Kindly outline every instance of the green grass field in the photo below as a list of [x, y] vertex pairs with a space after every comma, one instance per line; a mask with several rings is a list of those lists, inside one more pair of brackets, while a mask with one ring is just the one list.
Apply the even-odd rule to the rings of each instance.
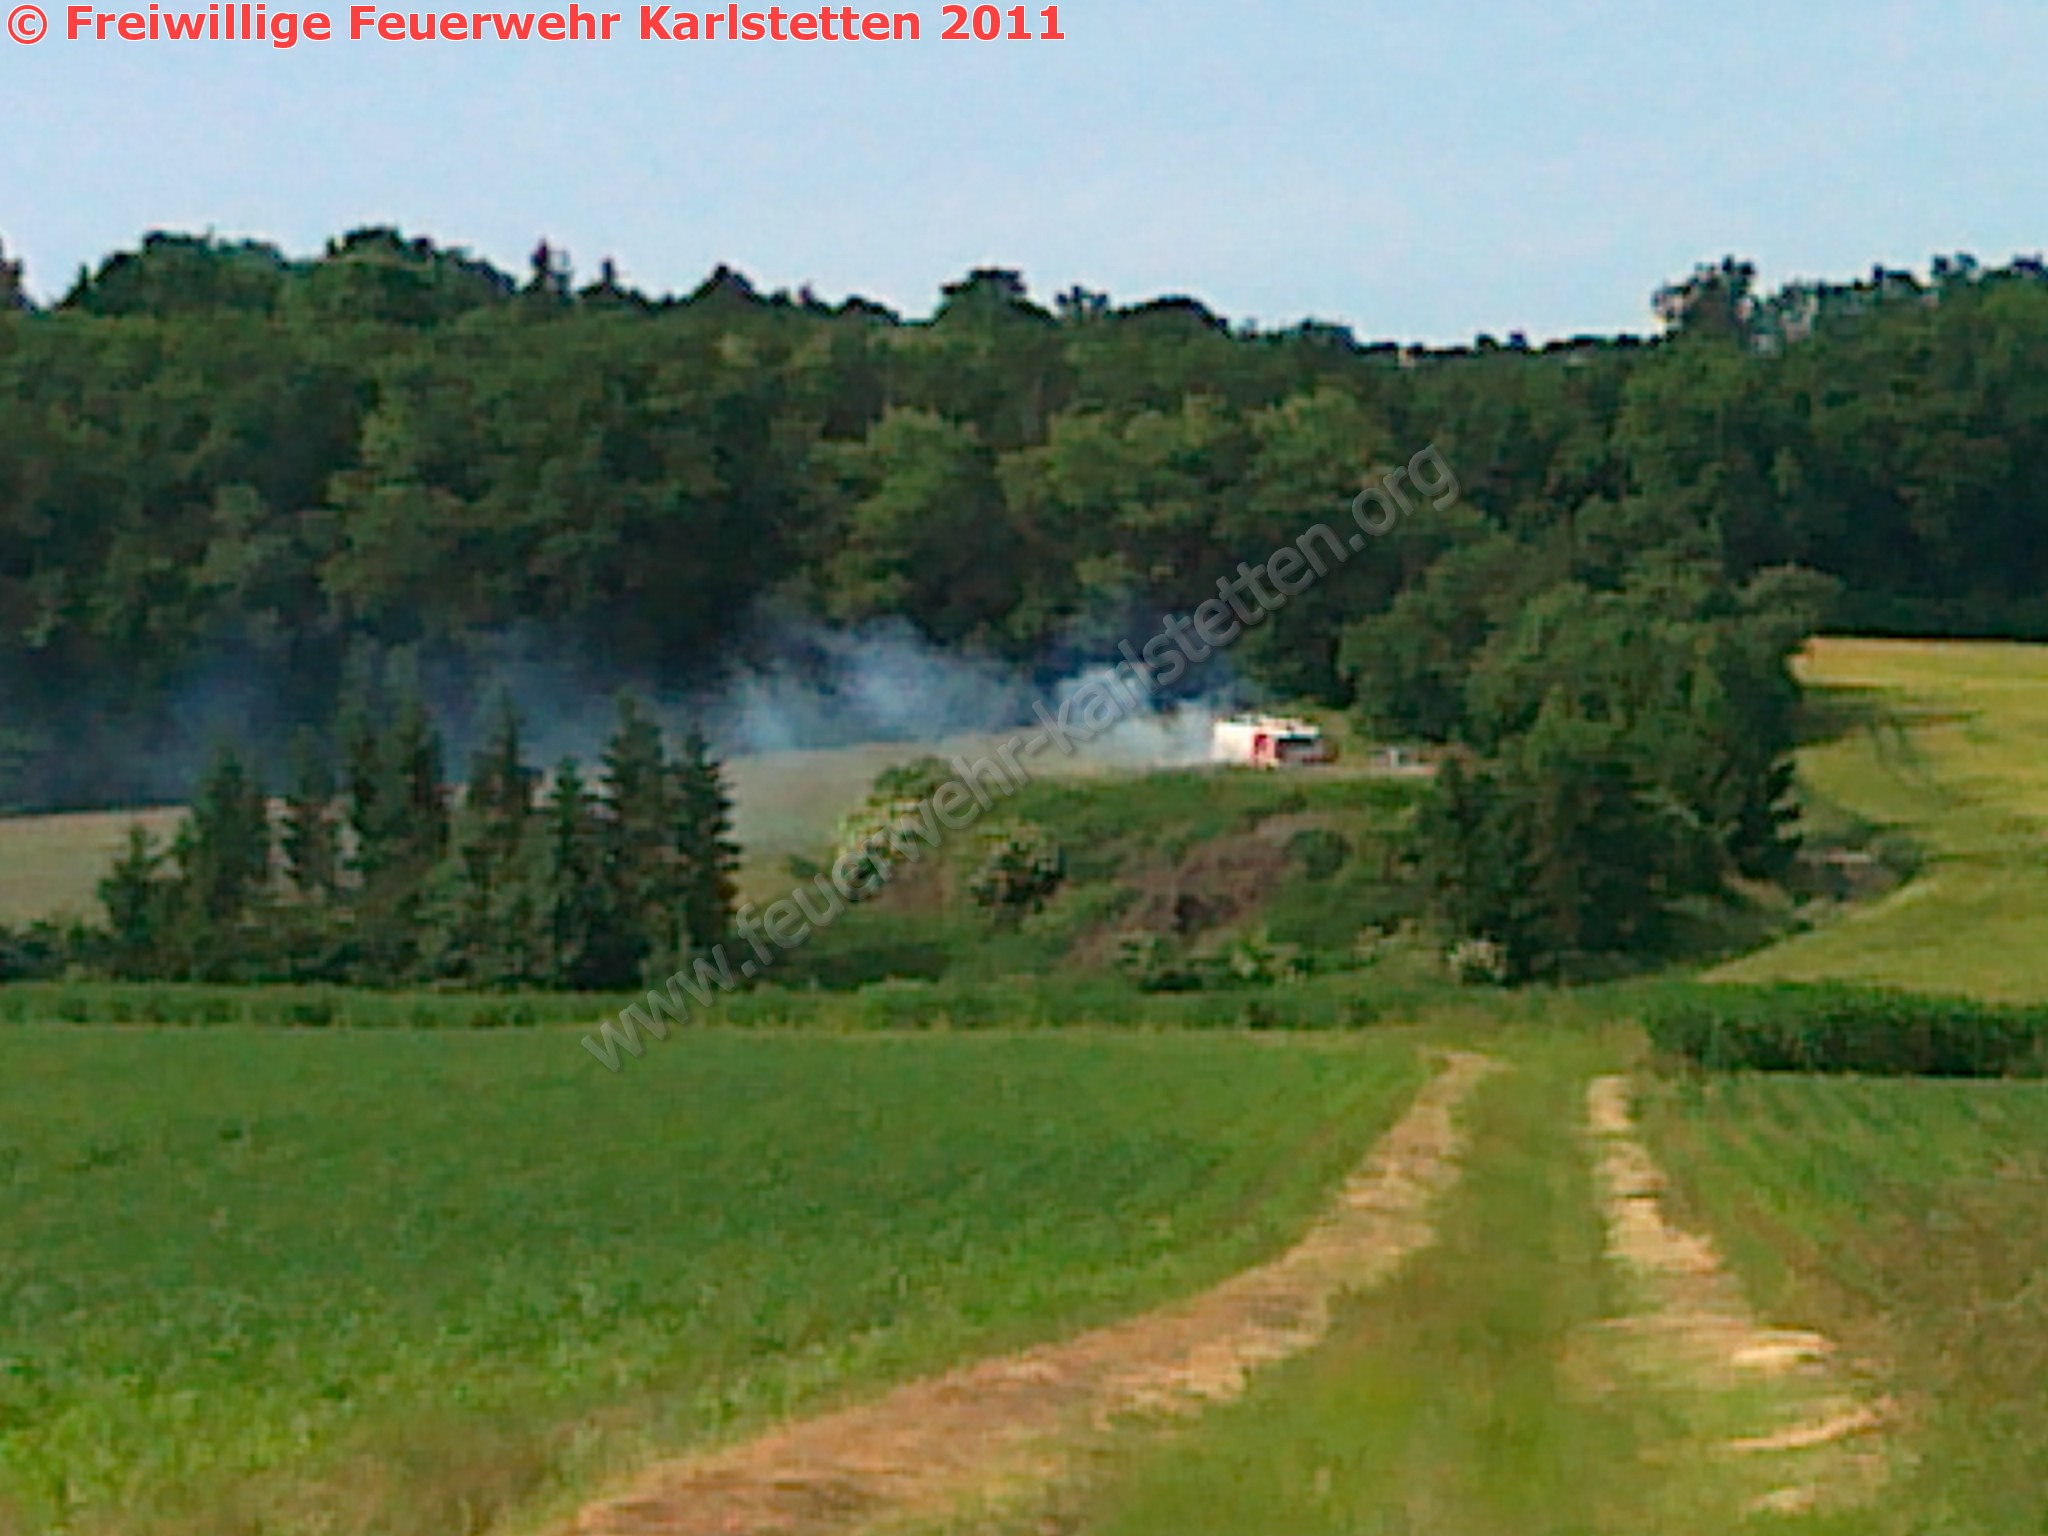
[[2048, 1085], [1738, 1078], [1696, 1090], [1666, 1086], [1648, 1126], [1688, 1205], [1721, 1238], [1753, 1292], [1774, 1315], [1823, 1324], [1875, 1363], [1901, 1398], [1907, 1427], [1890, 1494], [1881, 1508], [1810, 1528], [1846, 1536], [1896, 1536], [1935, 1531], [1962, 1536], [2021, 1536], [2048, 1524], [2048, 1150]]
[[1911, 841], [1925, 858], [1919, 876], [1882, 901], [1849, 910], [1837, 922], [1729, 965], [1718, 974], [1732, 980], [1843, 978], [2011, 1000], [2048, 999], [2048, 647], [1930, 642], [1827, 640], [1813, 646], [1802, 671], [1842, 729], [1802, 754], [1801, 772], [1822, 824], [1859, 823]]
[[[1278, 1530], [1301, 1536], [1523, 1536], [1527, 1533], [1794, 1531], [1824, 1536], [2037, 1536], [2048, 1516], [2048, 1084], [1784, 1078], [1658, 1079], [1628, 1036], [1573, 1031], [1562, 1011], [1550, 1033], [1520, 1033], [1511, 1052], [1521, 1070], [1490, 1085], [1476, 1110], [1470, 1175], [1444, 1215], [1442, 1240], [1387, 1293], [1363, 1300], [1325, 1350], [1276, 1372], [1246, 1399], [1165, 1440], [1141, 1433], [1116, 1441], [1081, 1481], [1008, 1526], [1020, 1536], [1202, 1536]], [[2048, 996], [2048, 649], [1835, 641], [1816, 646], [1806, 668], [1848, 730], [1814, 745], [1803, 764], [1818, 826], [1909, 838], [1925, 857], [1921, 875], [1888, 899], [1723, 969], [1727, 977], [1861, 980], [2002, 999]], [[1850, 1511], [1744, 1513], [1759, 1474], [1718, 1449], [1752, 1405], [1616, 1369], [1602, 1338], [1629, 1302], [1602, 1256], [1584, 1148], [1569, 1131], [1586, 1078], [1632, 1061], [1648, 1091], [1645, 1132], [1672, 1180], [1678, 1217], [1716, 1237], [1756, 1311], [1774, 1325], [1820, 1329], [1841, 1345], [1851, 1379], [1899, 1404], [1874, 1452], [1890, 1476], [1881, 1498]], [[1762, 1470], [1795, 1479], [1799, 1452]]]
[[452, 1532], [544, 1508], [645, 1457], [948, 1361], [1097, 1322], [1197, 1287], [1279, 1245], [1389, 1120], [1422, 1072], [1403, 1039], [1276, 1045], [1242, 1037], [689, 1037], [626, 1082], [598, 1071], [567, 1034], [15, 1029], [0, 1034], [0, 1530]]
[[[1439, 1239], [1382, 1289], [1352, 1300], [1324, 1347], [1256, 1379], [1247, 1397], [1168, 1434], [1128, 1428], [1014, 1527], [1019, 1536], [1470, 1536], [1589, 1533], [2039, 1536], [2048, 1514], [2048, 1084], [1659, 1077], [1625, 1016], [1635, 990], [1509, 997], [1415, 989], [1376, 1003], [1361, 973], [1280, 991], [1325, 1025], [1431, 1014], [1430, 1027], [1337, 1034], [682, 1034], [615, 1079], [560, 1030], [411, 1030], [480, 1000], [381, 998], [330, 1015], [389, 1030], [167, 1029], [0, 1024], [0, 1532], [521, 1531], [659, 1452], [729, 1437], [956, 1360], [1064, 1333], [1192, 1291], [1282, 1244], [1420, 1082], [1417, 1041], [1477, 1043], [1510, 1062], [1471, 1107], [1468, 1175], [1443, 1207]], [[1806, 661], [1831, 727], [1802, 760], [1815, 827], [1913, 844], [1920, 873], [1897, 891], [1716, 972], [1741, 979], [1835, 977], [2008, 999], [2048, 995], [2048, 649], [1830, 641]], [[1717, 1449], [1750, 1408], [1635, 1369], [1613, 1347], [1612, 1321], [1637, 1305], [1605, 1248], [1581, 1100], [1593, 1075], [1633, 1070], [1680, 1217], [1713, 1234], [1764, 1321], [1826, 1331], [1865, 1384], [1902, 1405], [1879, 1445], [1892, 1477], [1882, 1500], [1851, 1515], [1742, 1512], [1760, 1484]], [[1136, 816], [1131, 785], [1043, 785], [1032, 809], [1084, 853], [1076, 886], [1107, 891], [1191, 850], [1257, 834], [1284, 785], [1163, 778]], [[1064, 951], [1058, 913], [945, 982], [822, 996], [802, 1019], [835, 1027], [1085, 1018], [1087, 991], [1004, 992], [1002, 967]], [[227, 1019], [243, 999], [192, 989], [50, 986], [0, 995], [0, 1018]], [[1315, 811], [1369, 831], [1400, 811], [1394, 790], [1331, 780]], [[1149, 998], [1144, 1020], [1230, 1024], [1235, 997]], [[1345, 887], [1287, 887], [1263, 914], [1312, 927]], [[806, 847], [804, 792], [792, 777], [782, 827], [790, 852]], [[323, 997], [248, 993], [285, 1023]]]
[[1533, 1536], [1537, 1533], [1719, 1532], [1719, 1525], [1670, 1525], [1670, 1493], [1635, 1474], [1641, 1445], [1661, 1428], [1653, 1398], [1591, 1392], [1573, 1370], [1590, 1328], [1619, 1308], [1616, 1278], [1602, 1263], [1602, 1233], [1587, 1159], [1571, 1134], [1586, 1076], [1615, 1062], [1620, 1043], [1594, 1038], [1524, 1040], [1511, 1057], [1516, 1069], [1487, 1084], [1474, 1108], [1469, 1175], [1446, 1211], [1441, 1239], [1385, 1291], [1357, 1302], [1326, 1348], [1271, 1375], [1249, 1397], [1163, 1442], [1138, 1434], [1111, 1448], [1092, 1476], [1014, 1529], [1109, 1536], [1451, 1536]]

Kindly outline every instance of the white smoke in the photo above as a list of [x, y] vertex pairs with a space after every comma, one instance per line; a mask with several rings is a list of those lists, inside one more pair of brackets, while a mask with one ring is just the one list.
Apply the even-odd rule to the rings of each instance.
[[938, 648], [901, 624], [858, 629], [785, 631], [768, 650], [769, 660], [737, 670], [705, 711], [708, 732], [728, 753], [757, 754], [887, 742], [935, 748], [968, 738], [1003, 734], [1036, 724], [1035, 704], [1055, 714], [1083, 689], [1103, 689], [1121, 705], [1118, 722], [1083, 744], [1080, 755], [1093, 762], [1136, 768], [1190, 765], [1207, 760], [1210, 719], [1228, 704], [1227, 681], [1199, 700], [1149, 699], [1127, 663], [1096, 662], [1045, 685], [1002, 661]]
[[1222, 696], [1190, 701], [1151, 701], [1132, 685], [1133, 670], [1126, 664], [1092, 666], [1054, 684], [1046, 696], [1047, 707], [1056, 714], [1069, 699], [1085, 690], [1106, 690], [1111, 697], [1130, 701], [1121, 719], [1084, 745], [1082, 755], [1092, 761], [1128, 768], [1160, 768], [1190, 766], [1209, 760], [1211, 718], [1226, 711]]
[[935, 744], [957, 736], [991, 731], [1029, 714], [1029, 692], [1022, 675], [996, 661], [940, 650], [905, 625], [891, 623], [851, 631], [809, 627], [781, 630], [760, 650], [764, 657], [734, 669], [705, 712], [708, 733], [729, 752], [760, 753], [823, 749], [872, 742]]

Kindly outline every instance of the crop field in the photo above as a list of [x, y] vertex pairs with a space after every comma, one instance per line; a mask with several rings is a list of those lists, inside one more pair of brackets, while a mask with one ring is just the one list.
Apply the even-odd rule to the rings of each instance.
[[597, 1070], [568, 1034], [96, 1030], [18, 1026], [0, 1037], [0, 1529], [95, 1531], [472, 1530], [553, 1507], [658, 1451], [721, 1436], [939, 1364], [1099, 1321], [1204, 1285], [1287, 1239], [1423, 1076], [1413, 1045], [1402, 1038], [1281, 1046], [1237, 1036], [688, 1037], [625, 1083]]
[[[1489, 1085], [1473, 1108], [1470, 1173], [1442, 1216], [1440, 1239], [1382, 1295], [1358, 1301], [1326, 1348], [1273, 1374], [1242, 1403], [1207, 1417], [1180, 1438], [1133, 1435], [1106, 1450], [1090, 1477], [1004, 1529], [1092, 1536], [1240, 1536], [1257, 1531], [1303, 1536], [1497, 1536], [1549, 1533], [1719, 1531], [1720, 1500], [1695, 1508], [1700, 1525], [1671, 1523], [1683, 1506], [1666, 1479], [1643, 1480], [1634, 1469], [1644, 1441], [1661, 1429], [1665, 1405], [1649, 1393], [1600, 1392], [1579, 1378], [1578, 1368], [1602, 1319], [1620, 1311], [1618, 1279], [1603, 1266], [1601, 1228], [1588, 1159], [1571, 1133], [1586, 1075], [1623, 1049], [1619, 1039], [1530, 1039], [1511, 1051], [1512, 1070]], [[1710, 1478], [1678, 1464], [1688, 1495], [1702, 1495]]]
[[1918, 877], [1888, 897], [1794, 940], [1739, 961], [1719, 973], [1731, 980], [1856, 980], [2014, 1000], [2048, 999], [2048, 648], [2011, 645], [1833, 639], [1814, 643], [1802, 671], [1840, 727], [1801, 755], [1801, 770], [1823, 824], [1852, 822], [1913, 844], [1923, 862]]
[[[1668, 1201], [1687, 1227], [1713, 1235], [1754, 1314], [1776, 1327], [1820, 1330], [1840, 1389], [1883, 1410], [1868, 1434], [1745, 1455], [1734, 1449], [1759, 1429], [1812, 1422], [1780, 1385], [1703, 1380], [1678, 1345], [1686, 1315], [1649, 1316], [1604, 1242], [1592, 1151], [1572, 1129], [1588, 1078], [1631, 1057], [1625, 1032], [1543, 1037], [1532, 1030], [1503, 1043], [1508, 1066], [1472, 1106], [1468, 1176], [1442, 1210], [1439, 1239], [1385, 1291], [1358, 1300], [1325, 1347], [1264, 1377], [1246, 1398], [1166, 1437], [1144, 1426], [1110, 1440], [1080, 1475], [1036, 1502], [932, 1528], [954, 1536], [1234, 1536], [1261, 1530], [1304, 1536], [1722, 1535], [1733, 1530], [1883, 1536], [1934, 1531], [2009, 1536], [2038, 1531], [2048, 1506], [2048, 1294], [2048, 1085], [1743, 1077], [1706, 1083], [1645, 1079], [1644, 1132], [1674, 1187]], [[1766, 1503], [1822, 1475], [1864, 1478], [1855, 1497]]]
[[1721, 1080], [1699, 1089], [1669, 1086], [1657, 1096], [1648, 1128], [1687, 1205], [1720, 1237], [1751, 1290], [1774, 1315], [1825, 1324], [1865, 1358], [1900, 1397], [1905, 1436], [1884, 1507], [1812, 1528], [1843, 1533], [2019, 1533], [2040, 1530], [2048, 1503], [2048, 1287], [2048, 1084], [1844, 1081], [1771, 1077]]
[[82, 916], [97, 910], [97, 884], [120, 854], [130, 825], [140, 823], [161, 840], [169, 840], [182, 814], [175, 810], [155, 808], [129, 813], [85, 813], [22, 817], [0, 816], [0, 923], [24, 922], [49, 917]]

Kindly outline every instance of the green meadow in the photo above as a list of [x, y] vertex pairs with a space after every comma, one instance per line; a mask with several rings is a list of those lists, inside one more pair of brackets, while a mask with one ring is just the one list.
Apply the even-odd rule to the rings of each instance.
[[2048, 648], [2000, 644], [1829, 639], [1814, 643], [1802, 668], [1822, 721], [1821, 737], [1800, 758], [1809, 818], [1825, 833], [1853, 832], [1907, 850], [1918, 867], [1914, 878], [1880, 901], [1852, 907], [1805, 935], [1737, 961], [1717, 974], [1732, 980], [1851, 980], [2009, 1000], [2048, 1000]]
[[[1246, 1397], [1174, 1429], [1125, 1428], [1039, 1503], [962, 1528], [1082, 1536], [1460, 1536], [1756, 1530], [2021, 1536], [2048, 1513], [2048, 1085], [1705, 1074], [1654, 1058], [1632, 1015], [1643, 988], [1463, 995], [1357, 970], [1272, 989], [1275, 1012], [1247, 1015], [1240, 995], [1155, 996], [1114, 1019], [1130, 991], [998, 974], [1073, 943], [1055, 917], [978, 956], [952, 932], [931, 980], [736, 1002], [731, 1020], [764, 1028], [680, 1032], [615, 1078], [577, 1046], [581, 1002], [45, 983], [0, 997], [0, 1532], [527, 1531], [655, 1457], [744, 1435], [961, 1360], [1069, 1333], [1194, 1292], [1287, 1243], [1424, 1080], [1420, 1045], [1475, 1045], [1507, 1063], [1468, 1106], [1466, 1175], [1440, 1208], [1438, 1236], [1385, 1286], [1349, 1299], [1324, 1347], [1255, 1378]], [[1821, 707], [1801, 766], [1810, 828], [1908, 873], [1902, 885], [1711, 973], [1735, 981], [1836, 979], [2003, 1000], [2048, 998], [2048, 652], [2016, 647], [1830, 641], [1806, 661]], [[1592, 1077], [1632, 1073], [1677, 1217], [1712, 1234], [1760, 1318], [1834, 1337], [1861, 1385], [1899, 1405], [1878, 1442], [1887, 1492], [1854, 1512], [1749, 1512], [1758, 1477], [1718, 1452], [1744, 1410], [1626, 1366], [1612, 1332], [1635, 1302], [1605, 1247], [1583, 1100]], [[1277, 842], [1301, 812], [1276, 781], [1166, 778], [1140, 820], [1113, 787], [1043, 786], [1032, 809], [1080, 850], [1075, 880], [1109, 891], [1234, 839]], [[1344, 934], [1317, 928], [1317, 902], [1367, 895], [1378, 875], [1364, 862], [1329, 886], [1276, 874], [1258, 917], [1334, 954]], [[1340, 780], [1313, 807], [1362, 845], [1401, 811], [1397, 790]], [[819, 966], [916, 927], [914, 908], [820, 945]]]
[[624, 1080], [600, 1071], [564, 1032], [135, 1031], [15, 1027], [0, 1036], [0, 1530], [130, 1531], [472, 1530], [556, 1504], [658, 1451], [727, 1435], [962, 1356], [1014, 1346], [1162, 1301], [1255, 1260], [1290, 1236], [1400, 1106], [1422, 1071], [1405, 1041], [1276, 1046], [1240, 1036], [825, 1037], [693, 1034]]

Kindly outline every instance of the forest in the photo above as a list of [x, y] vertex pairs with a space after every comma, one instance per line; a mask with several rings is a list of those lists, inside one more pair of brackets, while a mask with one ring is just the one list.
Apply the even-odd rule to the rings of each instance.
[[[1667, 333], [1530, 346], [1515, 336], [1448, 351], [1365, 344], [1327, 324], [1253, 332], [1182, 298], [1124, 307], [1081, 289], [1038, 304], [1012, 271], [980, 271], [947, 288], [929, 320], [755, 288], [723, 269], [685, 298], [650, 298], [623, 286], [609, 263], [583, 285], [543, 246], [523, 280], [432, 243], [370, 229], [299, 261], [268, 247], [161, 234], [105, 261], [46, 311], [27, 306], [14, 265], [0, 275], [0, 806], [43, 808], [175, 795], [156, 762], [209, 684], [231, 682], [275, 742], [334, 716], [352, 655], [400, 649], [459, 659], [514, 633], [616, 685], [671, 692], [745, 660], [755, 634], [794, 615], [838, 626], [898, 618], [938, 645], [1038, 667], [1095, 657], [1211, 593], [1215, 580], [1344, 507], [1373, 469], [1434, 442], [1465, 492], [1451, 513], [1420, 518], [1238, 646], [1232, 664], [1266, 690], [1345, 707], [1374, 685], [1355, 632], [1400, 610], [1415, 626], [1497, 571], [1609, 589], [1645, 549], [1679, 552], [1735, 583], [1793, 564], [1837, 578], [1831, 625], [1922, 633], [2048, 635], [2048, 545], [2039, 522], [2048, 406], [2048, 275], [2026, 261], [1996, 271], [1945, 259], [1928, 282], [1880, 271], [1866, 283], [1756, 294], [1749, 267], [1726, 260], [1659, 292]], [[1411, 728], [1441, 729], [1441, 709], [1416, 703]]]
[[[785, 625], [905, 624], [932, 646], [1054, 676], [1214, 594], [1216, 579], [1342, 511], [1369, 478], [1429, 443], [1456, 472], [1458, 502], [1402, 521], [1375, 550], [1244, 636], [1230, 667], [1263, 695], [1350, 711], [1375, 736], [1458, 747], [1428, 808], [1416, 879], [1450, 929], [1497, 944], [1504, 974], [1536, 974], [1555, 956], [1645, 944], [1669, 896], [1783, 872], [1797, 702], [1786, 661], [1814, 630], [2048, 636], [2048, 545], [2040, 514], [2048, 402], [2048, 269], [1942, 257], [1926, 279], [1876, 268], [1867, 281], [1758, 291], [1753, 267], [1729, 257], [1655, 291], [1661, 334], [1429, 349], [1363, 341], [1335, 325], [1236, 326], [1190, 297], [1126, 305], [1078, 287], [1040, 303], [1013, 270], [981, 269], [946, 287], [929, 319], [756, 287], [724, 267], [685, 297], [637, 293], [607, 260], [587, 282], [543, 242], [521, 277], [434, 242], [368, 228], [301, 260], [267, 245], [154, 233], [39, 309], [0, 259], [0, 810], [94, 806], [192, 794], [164, 768], [219, 732], [193, 701], [226, 691], [240, 744], [263, 761], [216, 760], [199, 805], [288, 790], [285, 743], [303, 744], [301, 782], [347, 783], [362, 683], [431, 663], [477, 679], [469, 737], [495, 729], [469, 785], [527, 784], [510, 707], [493, 716], [481, 694], [507, 635], [579, 670], [597, 692], [710, 690]], [[409, 902], [423, 899], [451, 835], [439, 811], [389, 844]], [[673, 932], [644, 934], [633, 966], [703, 946]], [[441, 739], [396, 704], [397, 758]], [[352, 824], [353, 858], [377, 858], [374, 807]], [[525, 983], [580, 984], [563, 948]], [[506, 960], [461, 953], [458, 922], [453, 971], [482, 978]], [[700, 864], [721, 835], [708, 822], [683, 837]], [[150, 887], [158, 854], [138, 847], [126, 879]], [[413, 976], [435, 964], [412, 953], [368, 971]], [[716, 789], [717, 767], [700, 739], [685, 754]], [[187, 894], [229, 921], [236, 898]], [[599, 834], [566, 826], [564, 851]]]

